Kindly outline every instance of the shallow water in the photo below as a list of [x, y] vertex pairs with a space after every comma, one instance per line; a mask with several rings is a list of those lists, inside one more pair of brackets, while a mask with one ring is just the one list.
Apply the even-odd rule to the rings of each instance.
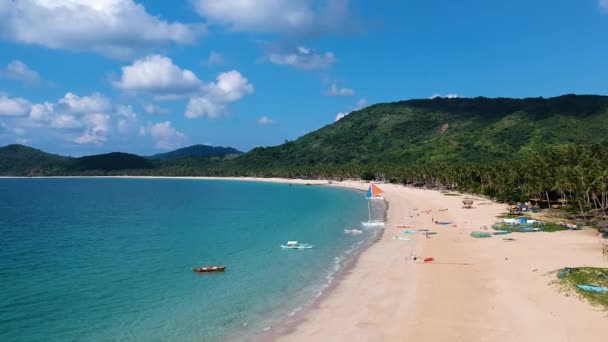
[[[326, 187], [247, 182], [167, 179], [0, 179], [0, 337], [1, 341], [130, 340], [168, 340], [183, 341], [222, 340], [246, 331], [254, 332], [269, 326], [315, 296], [340, 266], [340, 262], [346, 254], [372, 238], [372, 234], [344, 235], [343, 229], [359, 228], [359, 222], [367, 219], [367, 206], [363, 193]], [[229, 267], [225, 273], [198, 275], [189, 270], [192, 266], [225, 264]], [[282, 251], [278, 245], [293, 239], [314, 244], [313, 250]]]

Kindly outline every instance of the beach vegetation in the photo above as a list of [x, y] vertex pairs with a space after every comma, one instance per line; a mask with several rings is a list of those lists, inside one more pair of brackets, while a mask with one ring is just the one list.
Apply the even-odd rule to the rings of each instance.
[[567, 268], [557, 271], [557, 283], [566, 294], [574, 294], [587, 301], [597, 307], [608, 310], [608, 292], [600, 293], [598, 292], [586, 291], [578, 287], [577, 285], [590, 285], [608, 288], [608, 268], [581, 267], [579, 268]]

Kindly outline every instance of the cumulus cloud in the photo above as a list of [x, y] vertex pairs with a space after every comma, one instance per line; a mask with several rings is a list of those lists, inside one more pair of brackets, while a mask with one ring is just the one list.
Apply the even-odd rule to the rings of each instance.
[[18, 60], [13, 60], [4, 68], [0, 72], [0, 77], [8, 79], [15, 80], [23, 81], [29, 84], [40, 84], [41, 79], [38, 73], [34, 70], [29, 67], [24, 63]]
[[31, 107], [30, 102], [22, 98], [12, 98], [2, 95], [4, 96], [0, 96], [0, 116], [20, 116], [27, 115]]
[[307, 35], [331, 32], [338, 32], [352, 30], [355, 22], [349, 13], [349, 0], [309, 0], [303, 1], [279, 0], [193, 0], [196, 12], [210, 23], [227, 27], [232, 30], [237, 31], [267, 32], [294, 35]]
[[171, 43], [184, 44], [193, 43], [202, 29], [201, 25], [193, 25], [176, 22], [170, 23], [148, 13], [144, 6], [132, 0], [16, 0], [8, 1], [4, 0], [0, 6], [0, 38], [30, 45], [38, 45], [54, 49], [65, 49], [79, 51], [90, 51], [114, 58], [129, 58], [138, 51], [145, 50]]
[[215, 81], [204, 86], [200, 95], [196, 96], [190, 98], [186, 111], [186, 117], [191, 118], [206, 116], [210, 118], [216, 118], [222, 115], [225, 111], [226, 105], [241, 99], [245, 96], [254, 92], [254, 87], [240, 72], [234, 70], [219, 74]]
[[164, 122], [155, 124], [150, 127], [149, 130], [150, 135], [155, 139], [155, 147], [159, 149], [171, 149], [176, 148], [180, 146], [184, 143], [185, 139], [185, 135], [177, 130], [173, 127], [170, 121], [166, 121]]
[[60, 106], [60, 110], [65, 110], [74, 113], [87, 113], [108, 111], [112, 106], [111, 101], [107, 98], [99, 93], [94, 93], [89, 96], [79, 96], [69, 92], [62, 98], [58, 100], [58, 106]]
[[334, 83], [326, 93], [326, 95], [331, 96], [353, 96], [355, 93], [353, 89], [347, 88], [340, 88]]
[[447, 98], [449, 99], [457, 98], [461, 97], [457, 94], [451, 93], [443, 95], [436, 93], [431, 96], [430, 99], [441, 98]]
[[271, 63], [279, 65], [295, 67], [295, 68], [303, 70], [308, 70], [325, 69], [333, 65], [336, 61], [335, 55], [331, 52], [319, 53], [309, 48], [303, 47], [299, 47], [290, 52], [284, 53], [277, 52], [269, 53], [267, 58]]
[[69, 129], [80, 128], [82, 127], [82, 123], [72, 115], [67, 115], [63, 114], [55, 117], [51, 119], [51, 127], [55, 128], [64, 129]]
[[132, 65], [122, 67], [122, 74], [120, 80], [112, 83], [119, 89], [138, 92], [145, 92], [157, 95], [166, 96], [171, 96], [189, 94], [198, 91], [203, 84], [192, 71], [181, 68], [173, 63], [171, 59], [167, 57], [159, 55], [151, 55], [144, 58], [136, 60]]
[[267, 116], [263, 116], [258, 119], [258, 124], [263, 125], [272, 125], [277, 124], [277, 121], [272, 119]]
[[81, 135], [74, 139], [74, 142], [78, 144], [88, 144], [90, 143], [99, 145], [107, 140], [107, 136], [106, 136], [110, 129], [109, 127], [110, 123], [110, 116], [105, 114], [99, 113], [92, 114], [87, 114], [83, 119], [83, 125], [85, 126], [85, 130]]

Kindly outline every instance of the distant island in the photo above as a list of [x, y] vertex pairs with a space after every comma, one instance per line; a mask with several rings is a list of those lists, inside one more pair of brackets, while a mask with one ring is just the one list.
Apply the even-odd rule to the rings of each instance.
[[21, 145], [11, 145], [0, 148], [0, 176], [128, 175], [155, 176], [245, 176], [323, 179], [365, 179], [474, 192], [507, 201], [525, 201], [535, 199], [547, 206], [560, 202], [573, 204], [582, 216], [598, 214], [607, 207], [608, 161], [608, 97], [593, 95], [565, 95], [551, 98], [437, 98], [377, 104], [349, 114], [340, 120], [299, 138], [275, 147], [258, 147], [245, 154], [233, 148], [198, 145], [147, 157], [124, 153], [113, 153], [75, 158], [59, 156]]

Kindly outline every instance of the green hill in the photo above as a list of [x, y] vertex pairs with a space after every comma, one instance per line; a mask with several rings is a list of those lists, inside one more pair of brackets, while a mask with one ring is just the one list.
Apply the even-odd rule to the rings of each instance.
[[40, 150], [22, 145], [14, 144], [0, 147], [0, 175], [5, 176], [38, 176], [63, 172], [66, 168], [70, 160], [70, 158], [44, 152]]
[[564, 144], [606, 144], [608, 140], [608, 97], [567, 95], [553, 98], [508, 99], [504, 98], [439, 98], [423, 100], [414, 100], [374, 105], [352, 113], [340, 120], [291, 142], [276, 147], [258, 148], [235, 160], [240, 167], [247, 168], [297, 167], [302, 166], [385, 163], [405, 165], [419, 163], [442, 162], [482, 162], [522, 157], [549, 145]]
[[149, 169], [155, 166], [154, 164], [146, 158], [136, 155], [126, 153], [114, 152], [112, 153], [95, 155], [82, 157], [73, 159], [70, 164], [70, 170], [81, 172], [94, 170], [109, 171], [141, 169]]
[[149, 157], [147, 158], [153, 159], [162, 160], [164, 161], [190, 157], [199, 158], [218, 157], [222, 157], [230, 155], [239, 155], [243, 153], [231, 147], [217, 147], [205, 145], [195, 145], [175, 150], [170, 152], [158, 154]]

